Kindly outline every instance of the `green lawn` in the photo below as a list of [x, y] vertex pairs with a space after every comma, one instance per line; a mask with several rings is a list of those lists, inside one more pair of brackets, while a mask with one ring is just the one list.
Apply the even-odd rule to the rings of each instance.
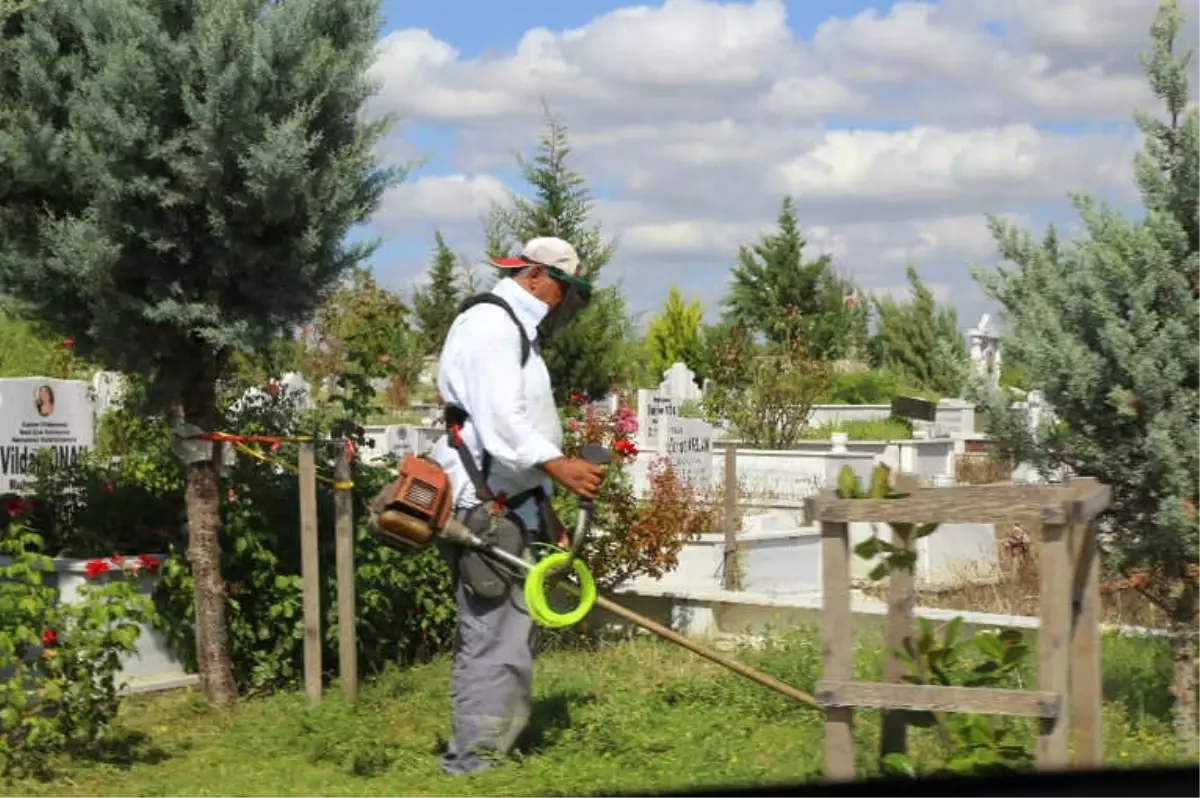
[[[59, 762], [52, 781], [9, 785], [8, 793], [54, 795], [586, 795], [714, 788], [820, 778], [821, 770], [821, 715], [658, 640], [641, 639], [596, 645], [592, 650], [548, 650], [539, 660], [536, 688], [538, 707], [531, 734], [513, 760], [492, 771], [458, 780], [440, 774], [437, 760], [448, 726], [448, 660], [387, 673], [364, 685], [358, 707], [350, 708], [338, 699], [335, 685], [320, 708], [309, 711], [298, 693], [246, 701], [226, 715], [212, 711], [193, 693], [181, 692], [128, 700], [122, 713], [123, 741], [100, 757]], [[1105, 644], [1105, 755], [1109, 762], [1132, 766], [1184, 760], [1166, 721], [1168, 658], [1161, 641], [1112, 640]], [[819, 671], [820, 649], [814, 632], [792, 635], [766, 650], [740, 653], [738, 657], [804, 689], [810, 689]], [[863, 711], [856, 729], [862, 774], [874, 771], [871, 754], [878, 739], [878, 713]], [[858, 677], [878, 679], [880, 663], [877, 639], [859, 640]], [[933, 739], [914, 730], [912, 749], [921, 761], [934, 761]]]

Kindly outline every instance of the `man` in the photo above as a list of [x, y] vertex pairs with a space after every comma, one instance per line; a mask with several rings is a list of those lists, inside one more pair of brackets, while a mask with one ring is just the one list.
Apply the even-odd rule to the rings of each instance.
[[[517, 257], [491, 261], [508, 273], [491, 292], [468, 300], [450, 328], [439, 361], [438, 388], [446, 409], [448, 432], [435, 446], [433, 457], [449, 474], [456, 516], [482, 536], [491, 532], [502, 538], [498, 545], [527, 557], [533, 529], [552, 541], [559, 532], [549, 508], [552, 479], [583, 498], [594, 498], [604, 476], [604, 469], [582, 460], [563, 456], [561, 427], [549, 376], [537, 344], [586, 306], [591, 286], [579, 277], [580, 261], [572, 245], [558, 238], [534, 238]], [[528, 722], [531, 709], [534, 629], [524, 603], [521, 580], [496, 576], [492, 565], [476, 552], [449, 552], [459, 619], [452, 674], [452, 730], [442, 766], [447, 773], [462, 774], [486, 768], [497, 755], [507, 754]], [[498, 524], [492, 501], [504, 504], [521, 523]]]

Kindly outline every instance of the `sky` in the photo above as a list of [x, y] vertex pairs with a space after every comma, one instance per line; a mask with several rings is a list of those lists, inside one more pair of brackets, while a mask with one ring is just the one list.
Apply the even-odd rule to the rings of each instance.
[[[784, 195], [794, 197], [810, 255], [826, 254], [865, 291], [904, 295], [909, 262], [940, 299], [956, 306], [963, 329], [991, 309], [971, 275], [972, 268], [999, 265], [987, 215], [996, 214], [1038, 234], [1052, 221], [1066, 238], [1080, 230], [1067, 195], [1078, 191], [1134, 211], [1138, 202], [1131, 161], [1141, 142], [1132, 118], [1136, 108], [1159, 112], [1136, 57], [1147, 47], [1157, 0], [944, 0], [940, 3], [849, 0], [674, 0], [637, 6], [610, 0], [427, 0], [419, 3], [385, 0], [385, 26], [372, 72], [380, 87], [370, 112], [396, 114], [400, 121], [380, 147], [386, 162], [414, 165], [361, 232], [383, 241], [371, 264], [382, 284], [406, 292], [419, 285], [429, 264], [436, 229], [468, 264], [482, 262], [482, 222], [491, 204], [529, 191], [516, 174], [516, 156], [533, 151], [543, 126], [543, 100], [570, 130], [573, 164], [590, 182], [595, 220], [617, 248], [600, 281], [621, 283], [630, 312], [643, 315], [660, 307], [672, 285], [703, 302], [711, 319], [718, 313], [738, 250], [772, 227]], [[1192, 33], [1200, 0], [1183, 0]]]

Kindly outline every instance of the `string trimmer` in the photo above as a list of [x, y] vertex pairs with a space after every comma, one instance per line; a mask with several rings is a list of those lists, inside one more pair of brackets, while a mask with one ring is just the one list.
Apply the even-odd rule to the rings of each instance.
[[[452, 494], [447, 473], [432, 460], [408, 454], [401, 463], [399, 477], [376, 502], [375, 530], [383, 543], [406, 552], [419, 552], [438, 539], [475, 550], [523, 575], [526, 604], [534, 621], [544, 626], [571, 626], [582, 620], [594, 607], [598, 607], [757, 683], [800, 702], [817, 706], [812, 696], [759, 671], [723, 655], [601, 595], [579, 555], [590, 528], [593, 505], [591, 501], [581, 501], [577, 523], [568, 549], [555, 551], [535, 562], [530, 562], [484, 541], [452, 514]], [[546, 597], [547, 583], [550, 579], [562, 590], [579, 597], [579, 604], [569, 613], [557, 613], [550, 610]], [[602, 446], [587, 446], [581, 452], [581, 457], [596, 464], [608, 463], [609, 454]]]

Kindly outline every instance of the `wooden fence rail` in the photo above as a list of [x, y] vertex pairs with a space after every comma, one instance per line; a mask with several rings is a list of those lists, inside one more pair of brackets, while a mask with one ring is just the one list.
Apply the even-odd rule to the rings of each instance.
[[[917, 710], [1027, 716], [1039, 718], [1036, 765], [1043, 770], [1068, 766], [1068, 734], [1073, 735], [1076, 767], [1100, 766], [1101, 704], [1098, 555], [1093, 519], [1109, 505], [1112, 489], [1091, 479], [1078, 479], [1057, 487], [1005, 485], [913, 489], [905, 499], [839, 499], [833, 491], [824, 491], [809, 502], [809, 517], [820, 522], [823, 590], [822, 640], [823, 674], [814, 694], [825, 710], [825, 774], [827, 779], [855, 778], [852, 728], [854, 708], [875, 708], [885, 711], [882, 753], [905, 752], [902, 710]], [[897, 668], [885, 668], [885, 683], [854, 681], [851, 614], [849, 522], [992, 523], [1027, 517], [1032, 525], [1040, 523], [1043, 543], [1040, 571], [1041, 584], [1037, 690], [1010, 690], [901, 684]], [[913, 632], [911, 585], [893, 575], [889, 590], [887, 632], [889, 645], [896, 645]]]

